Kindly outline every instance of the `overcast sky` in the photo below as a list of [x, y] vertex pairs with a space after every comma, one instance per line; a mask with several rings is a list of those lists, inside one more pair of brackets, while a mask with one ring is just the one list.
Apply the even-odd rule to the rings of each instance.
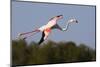
[[[57, 23], [62, 27], [64, 27], [66, 23], [67, 20], [72, 17], [74, 17], [80, 22], [77, 24], [73, 24], [70, 26], [68, 31], [64, 32], [57, 30], [53, 30], [48, 39], [48, 40], [52, 40], [57, 42], [60, 41], [72, 41], [79, 45], [81, 43], [83, 43], [93, 48], [95, 48], [95, 7], [93, 6], [83, 6], [75, 5], [71, 5], [65, 4], [67, 5], [61, 4], [52, 4], [40, 3], [24, 2], [19, 2], [13, 1], [12, 4], [12, 39], [15, 39], [18, 33], [23, 32], [31, 31], [37, 28], [43, 26], [41, 25], [47, 24], [48, 20], [54, 16], [62, 14], [64, 16], [63, 19], [62, 19]], [[41, 33], [39, 33], [27, 39], [28, 42], [34, 41], [38, 42], [39, 41], [41, 37]]]

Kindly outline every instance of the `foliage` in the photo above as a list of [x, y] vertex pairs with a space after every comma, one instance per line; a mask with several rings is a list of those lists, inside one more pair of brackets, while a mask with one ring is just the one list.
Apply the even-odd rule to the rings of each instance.
[[96, 52], [95, 50], [90, 48], [84, 44], [80, 44], [78, 47], [74, 42], [69, 41], [71, 42], [59, 42], [57, 43], [52, 41], [48, 41], [48, 42], [41, 45], [36, 44], [38, 43], [32, 42], [29, 44], [24, 40], [12, 40], [12, 64], [15, 65], [26, 65], [35, 64], [33, 65], [40, 64], [47, 64], [62, 63], [77, 62], [82, 62], [91, 61], [95, 61], [96, 59]]

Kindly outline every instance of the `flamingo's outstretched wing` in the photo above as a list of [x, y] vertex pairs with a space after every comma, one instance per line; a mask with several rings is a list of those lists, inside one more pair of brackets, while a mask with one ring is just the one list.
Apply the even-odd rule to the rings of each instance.
[[62, 31], [62, 28], [57, 24], [55, 25], [50, 29], [58, 29]]
[[45, 40], [47, 39], [51, 31], [51, 29], [47, 29], [42, 32], [42, 36], [38, 44], [40, 44]]
[[50, 28], [57, 24], [58, 23], [54, 20], [49, 21], [46, 25], [46, 28]]
[[41, 44], [44, 40], [45, 33], [43, 32], [42, 31], [42, 36], [38, 44]]

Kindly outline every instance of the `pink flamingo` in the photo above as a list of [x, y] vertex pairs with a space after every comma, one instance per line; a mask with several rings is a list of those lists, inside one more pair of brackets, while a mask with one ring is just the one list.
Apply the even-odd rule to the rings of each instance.
[[[71, 23], [78, 23], [78, 21], [77, 20], [73, 18], [67, 21], [67, 23], [66, 27], [62, 28], [57, 24], [57, 22], [58, 20], [63, 18], [63, 15], [59, 15], [57, 16], [56, 16], [50, 19], [48, 23], [45, 25], [44, 25], [41, 27], [37, 29], [36, 29], [33, 31], [28, 32], [19, 34], [19, 36], [25, 35], [28, 34], [35, 32], [42, 32], [42, 36], [38, 44], [40, 44], [45, 40], [46, 40], [52, 29], [58, 29], [62, 31], [67, 31], [70, 24]], [[30, 37], [28, 36], [23, 38], [26, 39], [28, 37]], [[33, 35], [29, 35], [31, 36]]]

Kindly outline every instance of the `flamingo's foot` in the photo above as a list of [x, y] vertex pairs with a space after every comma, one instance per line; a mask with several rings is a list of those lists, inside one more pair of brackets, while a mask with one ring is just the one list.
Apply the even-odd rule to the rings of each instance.
[[21, 33], [20, 32], [16, 38], [18, 40], [24, 40], [28, 37], [23, 37]]
[[26, 40], [27, 38], [28, 37], [24, 37], [23, 40]]

